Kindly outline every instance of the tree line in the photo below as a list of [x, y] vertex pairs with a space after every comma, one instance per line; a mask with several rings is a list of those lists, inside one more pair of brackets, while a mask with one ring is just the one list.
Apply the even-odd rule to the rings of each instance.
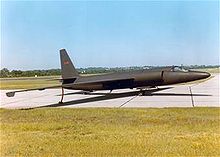
[[0, 70], [0, 76], [1, 78], [8, 77], [26, 77], [41, 76], [49, 76], [60, 75], [61, 73], [60, 69], [56, 69], [42, 70], [29, 70], [25, 71], [19, 70], [14, 70], [10, 71], [6, 68], [2, 68], [4, 69]]

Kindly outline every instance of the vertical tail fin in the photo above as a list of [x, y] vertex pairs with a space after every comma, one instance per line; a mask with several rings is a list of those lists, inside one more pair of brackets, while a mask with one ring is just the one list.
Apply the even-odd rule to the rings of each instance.
[[72, 62], [67, 53], [65, 49], [61, 49], [60, 52], [61, 69], [62, 78], [65, 79], [78, 78], [79, 76], [79, 75]]

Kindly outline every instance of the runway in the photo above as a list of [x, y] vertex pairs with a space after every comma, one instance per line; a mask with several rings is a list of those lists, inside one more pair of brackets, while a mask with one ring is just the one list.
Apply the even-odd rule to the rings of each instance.
[[163, 86], [158, 89], [146, 90], [145, 95], [141, 95], [139, 90], [124, 89], [122, 90], [115, 90], [111, 93], [108, 91], [99, 91], [92, 93], [88, 95], [79, 94], [79, 91], [65, 90], [64, 103], [62, 104], [58, 104], [60, 97], [61, 89], [50, 89], [42, 91], [33, 91], [21, 93], [16, 93], [15, 97], [8, 97], [4, 94], [11, 90], [0, 90], [1, 94], [0, 107], [3, 108], [17, 109], [30, 108], [57, 107], [101, 107], [120, 108], [151, 107], [155, 108], [174, 107], [190, 107], [194, 106], [199, 107], [220, 107], [219, 96], [219, 74], [213, 74], [214, 77], [204, 82], [195, 84]]

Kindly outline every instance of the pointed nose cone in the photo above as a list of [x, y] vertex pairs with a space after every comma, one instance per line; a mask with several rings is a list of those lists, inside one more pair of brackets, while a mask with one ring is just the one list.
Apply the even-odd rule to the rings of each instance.
[[206, 72], [197, 72], [194, 76], [196, 80], [203, 79], [210, 77], [210, 73]]
[[210, 77], [210, 73], [206, 72], [204, 72], [199, 75], [201, 75], [201, 79], [204, 79]]

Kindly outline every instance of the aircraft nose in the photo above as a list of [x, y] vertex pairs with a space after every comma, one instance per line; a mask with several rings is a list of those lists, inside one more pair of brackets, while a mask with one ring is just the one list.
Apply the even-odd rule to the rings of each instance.
[[210, 73], [206, 72], [203, 72], [201, 75], [204, 79], [210, 77]]
[[206, 72], [200, 72], [196, 73], [196, 75], [197, 79], [204, 79], [210, 77], [210, 73]]

